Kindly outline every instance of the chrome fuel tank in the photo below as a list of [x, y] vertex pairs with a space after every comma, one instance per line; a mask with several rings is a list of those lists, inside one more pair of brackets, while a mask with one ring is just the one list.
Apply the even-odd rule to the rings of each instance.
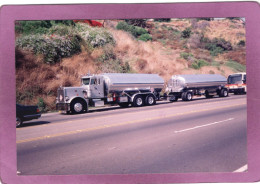
[[218, 86], [224, 86], [227, 84], [227, 80], [226, 77], [223, 76], [218, 74], [188, 74], [184, 75], [173, 75], [169, 81], [168, 80], [167, 91], [176, 92], [183, 92], [181, 91], [185, 88], [202, 88]]
[[161, 91], [163, 89], [164, 85], [164, 80], [157, 74], [138, 74], [118, 73], [106, 73], [104, 74], [100, 74], [104, 77], [105, 87], [108, 92], [113, 91], [135, 90], [149, 90], [153, 89], [157, 91]]

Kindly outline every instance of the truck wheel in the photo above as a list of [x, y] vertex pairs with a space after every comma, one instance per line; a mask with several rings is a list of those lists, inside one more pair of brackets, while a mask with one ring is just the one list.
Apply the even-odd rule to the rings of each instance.
[[178, 101], [178, 97], [177, 97], [174, 95], [169, 97], [169, 101], [172, 102]]
[[188, 92], [183, 92], [182, 95], [182, 100], [185, 101], [186, 101], [186, 93]]
[[192, 93], [190, 92], [184, 92], [182, 95], [182, 100], [185, 101], [191, 101], [192, 99]]
[[140, 95], [136, 95], [134, 98], [133, 102], [133, 106], [138, 107], [139, 107], [143, 106], [144, 102], [142, 96]]
[[20, 127], [22, 124], [22, 120], [18, 117], [16, 117], [16, 127]]
[[220, 94], [219, 96], [222, 97], [227, 97], [228, 96], [228, 92], [227, 89], [221, 89]]
[[191, 92], [187, 92], [186, 95], [186, 99], [187, 101], [191, 101], [192, 99], [192, 93]]
[[129, 106], [129, 103], [119, 103], [118, 105], [123, 108], [125, 108]]
[[156, 104], [156, 100], [154, 96], [155, 95], [148, 95], [145, 100], [145, 104], [148, 105], [155, 105]]
[[72, 113], [79, 114], [79, 113], [83, 113], [84, 110], [87, 109], [86, 104], [87, 103], [85, 103], [81, 100], [74, 100], [71, 104], [71, 109]]

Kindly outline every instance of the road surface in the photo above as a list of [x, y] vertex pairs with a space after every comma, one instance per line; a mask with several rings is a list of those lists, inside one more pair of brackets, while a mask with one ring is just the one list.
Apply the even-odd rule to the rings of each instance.
[[36, 121], [25, 122], [23, 127], [17, 129], [17, 168], [20, 175], [100, 174], [128, 174], [151, 173], [179, 173], [202, 172], [244, 172], [247, 168], [247, 136], [246, 95], [230, 95], [230, 97], [209, 99], [199, 98], [189, 102], [180, 101], [172, 103], [160, 102], [156, 105], [137, 108], [132, 107], [128, 108], [111, 107], [103, 109], [93, 110], [89, 113], [76, 115], [69, 115], [54, 113], [44, 115]]

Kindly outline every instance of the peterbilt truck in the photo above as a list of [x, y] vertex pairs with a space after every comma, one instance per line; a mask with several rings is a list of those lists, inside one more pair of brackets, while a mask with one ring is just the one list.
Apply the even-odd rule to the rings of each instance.
[[60, 111], [67, 112], [78, 113], [87, 112], [89, 107], [93, 106], [95, 107], [99, 106], [103, 106], [106, 104], [117, 104], [122, 107], [128, 107], [130, 104], [134, 106], [139, 107], [145, 105], [153, 105], [157, 102], [155, 101], [160, 99], [160, 93], [164, 86], [164, 81], [159, 75], [155, 74], [137, 74], [115, 73], [103, 73], [105, 74], [93, 75], [86, 75], [81, 78], [81, 87], [62, 87], [58, 88], [56, 102], [56, 109]]
[[189, 74], [185, 75], [173, 75], [169, 81], [168, 82], [166, 90], [166, 93], [168, 97], [171, 102], [176, 101], [180, 98], [184, 101], [191, 101], [194, 95], [198, 96], [205, 95], [206, 98], [211, 98], [215, 95], [218, 95], [220, 97], [227, 97], [228, 95], [228, 89], [224, 86], [227, 84], [227, 80], [224, 76], [217, 74]]
[[228, 76], [227, 83], [226, 87], [227, 87], [230, 93], [239, 94], [246, 94], [247, 92], [246, 77], [246, 73], [234, 73], [236, 74], [232, 74]]

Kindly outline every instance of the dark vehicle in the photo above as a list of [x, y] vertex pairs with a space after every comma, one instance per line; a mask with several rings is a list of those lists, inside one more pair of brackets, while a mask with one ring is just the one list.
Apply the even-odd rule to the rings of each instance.
[[41, 117], [41, 114], [39, 109], [38, 106], [28, 106], [24, 105], [16, 104], [16, 127], [20, 127], [24, 121], [28, 121], [33, 119], [37, 119]]

